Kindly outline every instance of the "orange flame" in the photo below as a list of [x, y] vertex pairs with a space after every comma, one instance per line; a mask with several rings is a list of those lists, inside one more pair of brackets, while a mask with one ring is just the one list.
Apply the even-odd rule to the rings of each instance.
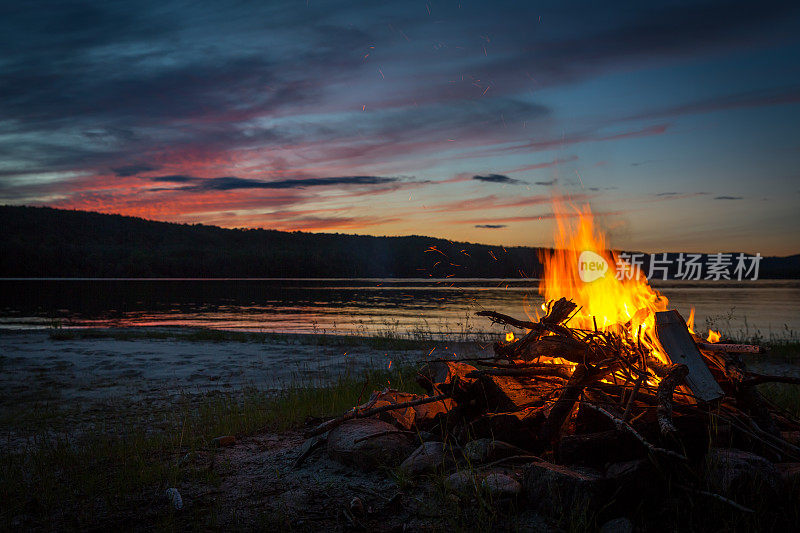
[[[695, 312], [694, 308], [691, 308], [690, 314], [687, 320], [687, 325], [690, 332], [695, 338], [695, 340], [699, 340], [701, 338], [695, 334], [694, 327], [694, 316]], [[721, 338], [721, 332], [709, 329], [706, 341], [712, 343], [717, 343]]]
[[[669, 362], [655, 337], [655, 312], [667, 310], [668, 300], [650, 286], [643, 274], [639, 275], [614, 252], [609, 252], [604, 234], [596, 228], [590, 208], [586, 206], [581, 207], [567, 206], [554, 202], [554, 209], [557, 228], [554, 250], [550, 252], [545, 251], [540, 258], [544, 267], [544, 273], [539, 285], [539, 291], [547, 301], [565, 297], [577, 304], [578, 310], [568, 323], [570, 327], [627, 333], [634, 339], [640, 339], [642, 344], [663, 362]], [[591, 269], [593, 279], [586, 282], [587, 265], [584, 257], [594, 258], [597, 263], [605, 262], [606, 270], [602, 272], [602, 266]], [[620, 267], [632, 275], [616, 276]]]
[[515, 337], [513, 332], [507, 332], [505, 338], [506, 338], [506, 342], [513, 342]]

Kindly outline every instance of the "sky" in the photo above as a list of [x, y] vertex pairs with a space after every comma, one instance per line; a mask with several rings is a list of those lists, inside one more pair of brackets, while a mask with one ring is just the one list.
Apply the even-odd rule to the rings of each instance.
[[796, 2], [727, 2], [347, 1], [161, 1], [5, 2], [0, 7], [0, 204], [35, 205], [133, 215], [156, 220], [240, 227], [385, 235], [423, 235], [490, 244], [552, 246], [552, 198], [591, 206], [613, 247], [646, 251], [745, 252], [779, 256], [800, 253], [800, 15]]

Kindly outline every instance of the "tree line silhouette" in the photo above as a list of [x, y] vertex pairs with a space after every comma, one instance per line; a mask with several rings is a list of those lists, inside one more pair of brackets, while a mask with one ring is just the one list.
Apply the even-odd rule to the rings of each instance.
[[[0, 206], [0, 277], [191, 277], [428, 278], [507, 278], [536, 277], [541, 274], [540, 248], [491, 246], [420, 236], [388, 237], [296, 232], [258, 229], [227, 229], [199, 224], [192, 225], [151, 221], [135, 217], [42, 207]], [[765, 257], [761, 263], [760, 278], [800, 278], [800, 254], [787, 257]]]

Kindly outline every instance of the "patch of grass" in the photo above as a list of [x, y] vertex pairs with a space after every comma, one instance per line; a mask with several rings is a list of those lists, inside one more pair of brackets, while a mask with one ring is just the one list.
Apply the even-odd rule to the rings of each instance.
[[[167, 525], [171, 523], [166, 504], [153, 505], [163, 494], [165, 489], [199, 478], [214, 482], [213, 471], [191, 460], [199, 455], [214, 455], [212, 440], [221, 435], [244, 435], [265, 429], [280, 431], [297, 427], [310, 418], [325, 417], [342, 413], [367, 399], [372, 390], [391, 385], [406, 390], [419, 390], [413, 380], [414, 369], [402, 367], [393, 371], [373, 370], [339, 376], [333, 383], [298, 382], [280, 391], [270, 394], [252, 389], [230, 392], [217, 391], [198, 395], [184, 393], [161, 410], [113, 410], [90, 432], [80, 435], [53, 436], [45, 431], [33, 436], [24, 449], [7, 447], [0, 451], [0, 530], [34, 527], [81, 529], [101, 527], [123, 517]], [[142, 517], [142, 509], [160, 509], [155, 516]]]
[[782, 342], [777, 342], [765, 343], [768, 350], [766, 353], [749, 356], [755, 361], [762, 362], [777, 362], [796, 363], [800, 362], [800, 341], [786, 341]]
[[779, 383], [767, 383], [762, 384], [757, 387], [766, 398], [795, 417], [800, 417], [800, 385]]
[[349, 346], [358, 345], [381, 350], [413, 350], [430, 348], [432, 340], [390, 336], [365, 337], [350, 335], [338, 335], [322, 333], [312, 334], [302, 334], [230, 331], [207, 328], [181, 328], [167, 329], [143, 327], [139, 328], [76, 328], [72, 329], [50, 328], [49, 339], [61, 341], [105, 338], [109, 339], [130, 341], [141, 340], [173, 340], [195, 342], [237, 342], [297, 344], [327, 346]]
[[[706, 317], [705, 322], [705, 328], [700, 328], [702, 332], [712, 330], [721, 332], [723, 341], [737, 343], [774, 346], [787, 345], [800, 345], [800, 333], [792, 329], [786, 324], [779, 328], [774, 329], [770, 327], [765, 331], [750, 325], [747, 316], [736, 316], [734, 307], [725, 314]], [[735, 327], [734, 324], [742, 324]]]

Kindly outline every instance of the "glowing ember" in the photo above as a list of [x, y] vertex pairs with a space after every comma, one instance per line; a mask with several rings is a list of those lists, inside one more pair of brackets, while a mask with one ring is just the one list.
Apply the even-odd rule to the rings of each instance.
[[514, 341], [515, 336], [514, 336], [513, 332], [507, 332], [505, 338], [506, 338], [506, 342], [510, 342]]

